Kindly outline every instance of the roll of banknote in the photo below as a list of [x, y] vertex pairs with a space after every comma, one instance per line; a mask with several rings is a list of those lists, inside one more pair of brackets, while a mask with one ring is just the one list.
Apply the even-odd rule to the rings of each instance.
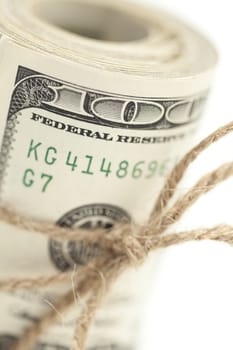
[[[88, 229], [102, 226], [108, 232], [116, 222], [123, 221], [141, 224], [145, 223], [168, 174], [192, 143], [192, 138], [199, 124], [209, 92], [217, 59], [215, 50], [206, 38], [179, 20], [160, 10], [142, 7], [133, 2], [98, 0], [0, 0], [0, 136], [1, 140], [0, 163], [0, 187], [1, 205], [8, 205], [20, 213], [36, 219], [50, 221], [65, 227], [80, 227]], [[0, 277], [50, 275], [55, 272], [72, 270], [88, 262], [94, 255], [99, 253], [99, 247], [82, 243], [56, 241], [28, 232], [18, 232], [12, 227], [1, 224], [0, 247]], [[135, 350], [137, 330], [141, 313], [141, 307], [150, 283], [150, 270], [155, 268], [154, 262], [150, 261], [138, 271], [130, 271], [120, 279], [93, 324], [88, 342], [88, 350]], [[8, 350], [13, 342], [42, 315], [65, 290], [56, 286], [42, 291], [5, 293], [0, 293], [0, 349]], [[57, 324], [41, 337], [36, 349], [68, 350], [78, 306], [75, 302], [75, 306], [69, 314], [58, 314]]]

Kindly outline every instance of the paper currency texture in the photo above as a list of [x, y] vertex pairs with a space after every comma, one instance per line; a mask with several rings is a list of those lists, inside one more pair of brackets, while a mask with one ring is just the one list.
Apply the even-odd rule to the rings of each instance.
[[[96, 227], [103, 227], [108, 235], [115, 223], [122, 221], [140, 224], [145, 223], [168, 174], [192, 144], [192, 138], [200, 122], [209, 92], [217, 59], [215, 50], [205, 37], [170, 15], [161, 11], [136, 5], [132, 2], [124, 2], [64, 0], [0, 0], [0, 108], [1, 112], [0, 127], [1, 146], [0, 153], [0, 191], [1, 205], [8, 205], [23, 214], [41, 220], [50, 221], [64, 227], [79, 227], [87, 229], [87, 235]], [[18, 232], [12, 227], [0, 224], [0, 277], [51, 275], [56, 272], [76, 270], [101, 252], [98, 246], [88, 245], [84, 241], [80, 243], [49, 240], [41, 235], [25, 232]], [[131, 350], [135, 348], [143, 301], [149, 289], [151, 272], [156, 266], [153, 258], [138, 271], [130, 271], [119, 279], [93, 324], [88, 341], [88, 350]], [[69, 285], [28, 292], [0, 293], [0, 349], [8, 350], [14, 341], [31, 325], [37, 321], [72, 284], [72, 279]], [[40, 340], [35, 350], [69, 350], [76, 317], [80, 307], [85, 307], [85, 303], [77, 297], [72, 310], [66, 314], [58, 315], [57, 322]]]

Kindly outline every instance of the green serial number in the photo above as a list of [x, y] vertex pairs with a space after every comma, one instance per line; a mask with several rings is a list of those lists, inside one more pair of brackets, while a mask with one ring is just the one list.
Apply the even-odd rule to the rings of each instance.
[[[118, 163], [104, 157], [100, 159], [90, 155], [79, 156], [72, 151], [68, 151], [62, 161], [65, 167], [72, 173], [76, 172], [83, 175], [92, 176], [100, 174], [107, 178], [114, 177], [120, 179], [125, 179], [130, 178], [135, 180], [144, 179], [150, 179], [156, 176], [162, 177], [166, 177], [178, 161], [178, 157], [170, 158], [161, 161], [153, 160], [149, 161], [140, 160], [133, 163], [128, 160], [122, 160]], [[61, 162], [57, 148], [52, 146], [44, 148], [42, 143], [31, 140], [27, 154], [27, 158], [36, 162], [42, 162], [51, 167], [55, 166], [59, 161]], [[36, 176], [34, 170], [30, 168], [31, 169], [26, 169], [23, 175], [23, 185], [26, 187], [32, 187], [36, 181], [35, 177], [45, 182], [42, 188], [42, 192], [46, 192], [50, 183], [54, 180], [52, 175], [42, 173]]]

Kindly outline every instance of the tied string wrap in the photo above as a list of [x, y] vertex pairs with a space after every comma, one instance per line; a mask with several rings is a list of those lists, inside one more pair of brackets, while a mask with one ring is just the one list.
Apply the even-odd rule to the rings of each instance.
[[225, 225], [173, 234], [165, 234], [166, 230], [179, 221], [184, 212], [189, 208], [203, 195], [210, 191], [220, 183], [226, 180], [233, 175], [233, 162], [225, 163], [213, 171], [205, 175], [185, 194], [178, 198], [173, 205], [169, 205], [177, 190], [177, 187], [190, 164], [209, 146], [233, 131], [233, 121], [217, 130], [202, 141], [188, 153], [183, 158], [170, 174], [162, 190], [146, 225], [140, 226], [124, 223], [117, 224], [108, 235], [105, 230], [94, 230], [91, 235], [87, 235], [86, 231], [81, 229], [68, 229], [44, 222], [39, 222], [20, 215], [6, 208], [0, 208], [0, 220], [17, 228], [40, 234], [53, 239], [83, 241], [96, 244], [101, 248], [101, 255], [92, 259], [90, 263], [77, 269], [77, 271], [58, 273], [52, 276], [20, 279], [16, 278], [4, 280], [0, 280], [0, 291], [15, 291], [21, 289], [31, 290], [70, 281], [72, 273], [73, 283], [72, 288], [54, 304], [53, 308], [46, 313], [32, 326], [28, 328], [20, 339], [14, 343], [10, 350], [31, 350], [43, 332], [47, 331], [49, 326], [56, 322], [58, 315], [66, 311], [77, 301], [77, 297], [85, 297], [85, 308], [78, 314], [73, 338], [70, 350], [84, 350], [90, 325], [101, 302], [115, 280], [128, 268], [141, 265], [145, 260], [150, 252], [160, 248], [165, 248], [177, 244], [194, 240], [214, 240], [233, 244], [233, 227]]

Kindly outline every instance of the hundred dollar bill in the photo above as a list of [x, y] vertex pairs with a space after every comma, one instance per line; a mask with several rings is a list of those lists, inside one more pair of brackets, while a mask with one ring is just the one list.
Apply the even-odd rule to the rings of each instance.
[[[19, 66], [11, 98], [1, 150], [0, 179], [2, 202], [13, 204], [16, 209], [27, 208], [31, 216], [45, 218], [65, 227], [80, 227], [88, 229], [99, 227], [111, 229], [115, 222], [124, 221], [141, 223], [150, 213], [156, 196], [166, 177], [180, 158], [184, 144], [190, 141], [190, 135], [196, 127], [196, 122], [199, 118], [206, 99], [206, 92], [186, 98], [159, 99], [132, 97], [124, 95], [115, 95], [78, 86]], [[17, 274], [52, 273], [56, 271], [67, 271], [77, 265], [83, 265], [98, 252], [98, 247], [80, 243], [51, 240], [25, 233], [18, 235], [9, 227], [1, 242], [1, 267], [7, 276]], [[46, 304], [46, 299], [40, 295], [35, 298], [35, 305], [40, 303], [33, 313], [34, 303], [26, 301], [28, 293], [19, 294], [3, 295], [4, 304], [10, 308], [5, 311], [9, 318], [14, 318], [23, 325], [37, 318], [39, 308], [43, 309]], [[125, 303], [132, 306], [133, 300], [127, 288], [123, 297], [118, 297], [110, 303], [112, 309], [117, 308], [116, 315], [108, 308], [102, 321], [104, 328], [101, 332], [115, 322], [119, 312], [125, 310]], [[115, 338], [109, 330], [106, 346]], [[16, 248], [13, 255], [8, 255], [14, 241]], [[132, 309], [128, 312], [132, 318]], [[124, 317], [124, 323], [130, 321]], [[21, 302], [26, 305], [22, 309]], [[9, 339], [4, 335], [3, 339]]]
[[[103, 1], [89, 1], [87, 6], [78, 1], [53, 3], [52, 9], [42, 1], [23, 1], [20, 7], [13, 1], [0, 0], [0, 50], [2, 54], [0, 60], [0, 107], [1, 111], [0, 130], [1, 143], [0, 158], [0, 191], [1, 205], [8, 205], [24, 215], [52, 222], [63, 227], [80, 227], [89, 230], [99, 227], [106, 229], [106, 234], [120, 221], [141, 224], [145, 223], [168, 174], [191, 145], [193, 135], [196, 131], [208, 96], [215, 59], [215, 52], [206, 40], [165, 14], [159, 14], [166, 22], [173, 23], [173, 30], [167, 23], [160, 30], [155, 14], [128, 4], [121, 4], [110, 7]], [[0, 278], [50, 275], [56, 272], [72, 271], [88, 262], [94, 256], [101, 253], [98, 246], [88, 245], [84, 242], [64, 242], [48, 239], [40, 235], [22, 231], [16, 232], [16, 228], [0, 223]], [[156, 266], [152, 258], [138, 271], [130, 271], [119, 279], [93, 323], [88, 342], [88, 350], [135, 350], [137, 333], [145, 295], [150, 287], [151, 272]], [[20, 291], [12, 293], [0, 293], [0, 349], [8, 350], [27, 328], [38, 320], [72, 284], [72, 279], [68, 285], [31, 291]], [[79, 308], [85, 307], [85, 302], [74, 297], [74, 306], [70, 312], [57, 315], [57, 323], [41, 337], [34, 350], [68, 350]], [[89, 17], [90, 31], [85, 26], [86, 39], [63, 30], [68, 17], [72, 23], [74, 9], [91, 18], [101, 18], [114, 13], [118, 19], [117, 26], [112, 23], [97, 39], [92, 37], [99, 33]], [[137, 17], [139, 22], [146, 18], [150, 18], [152, 29], [158, 28], [158, 34], [145, 32], [143, 38], [133, 38], [131, 43], [122, 45], [125, 34], [130, 41], [128, 27], [121, 34], [120, 44], [108, 43], [104, 35], [120, 36], [119, 23], [134, 25], [130, 21], [124, 22], [123, 13]], [[48, 16], [56, 22], [61, 13], [61, 29], [48, 25]], [[206, 55], [202, 62], [197, 61], [203, 56], [202, 49]], [[158, 64], [158, 51], [162, 60]]]

